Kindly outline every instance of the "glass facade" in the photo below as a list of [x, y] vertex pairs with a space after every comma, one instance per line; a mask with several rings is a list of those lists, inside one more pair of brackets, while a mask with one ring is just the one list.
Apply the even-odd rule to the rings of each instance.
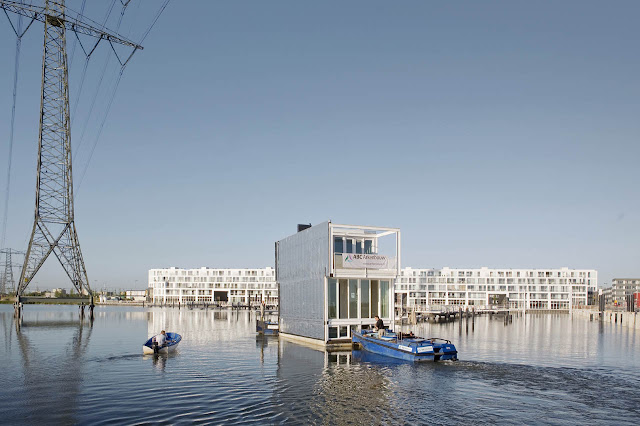
[[328, 319], [370, 319], [378, 315], [382, 318], [389, 318], [391, 313], [389, 307], [389, 301], [390, 281], [386, 280], [352, 279], [340, 279], [330, 278], [327, 280], [328, 286], [327, 293]]

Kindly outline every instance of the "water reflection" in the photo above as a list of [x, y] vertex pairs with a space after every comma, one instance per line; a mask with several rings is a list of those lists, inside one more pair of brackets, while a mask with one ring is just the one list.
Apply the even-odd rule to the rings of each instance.
[[155, 368], [161, 371], [165, 371], [167, 361], [170, 355], [168, 354], [155, 354], [146, 356], [153, 359], [153, 364]]
[[[91, 319], [40, 313], [34, 317], [26, 315], [19, 319], [13, 318], [16, 331], [16, 338], [21, 355], [22, 365], [23, 389], [27, 397], [18, 403], [23, 416], [34, 422], [49, 422], [72, 423], [77, 421], [75, 408], [86, 376], [85, 357], [93, 329]], [[38, 401], [37, 405], [31, 404], [30, 401]], [[53, 417], [46, 412], [57, 413]]]
[[[4, 380], [11, 385], [0, 387], [5, 423], [115, 423], [272, 423], [381, 424], [481, 422], [492, 423], [553, 422], [555, 418], [573, 422], [632, 422], [638, 415], [637, 390], [640, 386], [640, 343], [637, 332], [614, 325], [574, 319], [567, 315], [514, 315], [512, 323], [501, 318], [478, 317], [460, 322], [436, 324], [424, 323], [409, 328], [416, 334], [452, 339], [459, 349], [461, 361], [416, 364], [360, 352], [328, 352], [273, 337], [256, 337], [254, 312], [149, 308], [99, 308], [92, 328], [88, 319], [80, 321], [76, 308], [29, 306], [18, 330], [10, 307], [0, 309], [0, 333], [4, 333]], [[142, 356], [143, 341], [163, 329], [184, 335], [176, 353], [157, 356]], [[553, 411], [554, 419], [546, 418]]]

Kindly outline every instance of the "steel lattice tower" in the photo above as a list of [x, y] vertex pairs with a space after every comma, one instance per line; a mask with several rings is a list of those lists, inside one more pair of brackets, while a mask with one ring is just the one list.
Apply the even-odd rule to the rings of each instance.
[[46, 0], [44, 9], [14, 1], [0, 0], [0, 8], [44, 23], [44, 48], [42, 68], [41, 111], [40, 115], [35, 215], [34, 223], [20, 278], [15, 295], [18, 300], [52, 251], [58, 259], [80, 295], [84, 290], [90, 294], [90, 287], [74, 220], [74, 205], [72, 171], [68, 70], [66, 47], [66, 31], [68, 30], [105, 40], [112, 45], [116, 43], [132, 47], [134, 51], [143, 47], [84, 21], [82, 15], [69, 19], [65, 14], [64, 0]]
[[65, 20], [64, 1], [54, 3], [47, 0], [44, 39], [44, 49], [42, 71], [41, 111], [39, 129], [39, 136], [35, 216], [34, 223], [16, 295], [20, 296], [26, 288], [49, 255], [53, 252], [60, 262], [80, 295], [85, 288], [89, 294], [90, 288], [75, 225], [74, 216], [68, 80]]
[[4, 266], [0, 280], [0, 294], [6, 294], [8, 288], [10, 292], [15, 292], [15, 281], [13, 271], [14, 266], [12, 258], [12, 254], [16, 254], [20, 253], [9, 248], [7, 249], [2, 249], [0, 252], [0, 256], [4, 255], [4, 263], [0, 266]]

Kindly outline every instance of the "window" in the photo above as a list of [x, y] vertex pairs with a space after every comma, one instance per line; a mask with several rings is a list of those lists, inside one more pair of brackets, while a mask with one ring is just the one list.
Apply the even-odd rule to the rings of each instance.
[[381, 317], [389, 317], [389, 281], [380, 281], [380, 287]]
[[353, 253], [353, 240], [349, 238], [350, 239], [346, 239], [346, 248], [345, 252], [348, 253]]
[[349, 279], [349, 318], [358, 318], [358, 279]]
[[379, 290], [379, 281], [377, 280], [372, 280], [371, 283], [371, 317], [374, 317], [378, 315]]
[[370, 290], [369, 280], [361, 280], [361, 312], [360, 314], [361, 318], [370, 318], [370, 308], [369, 304]]
[[337, 294], [336, 290], [337, 280], [335, 279], [328, 279], [328, 319], [335, 319], [337, 316]]
[[344, 279], [339, 279], [339, 318], [348, 318], [348, 307], [349, 309], [348, 301], [349, 291], [348, 284], [348, 280]]
[[334, 240], [334, 252], [337, 253], [343, 253], [343, 242], [342, 237], [335, 237]]
[[365, 240], [364, 243], [364, 253], [367, 254], [372, 254], [372, 240]]

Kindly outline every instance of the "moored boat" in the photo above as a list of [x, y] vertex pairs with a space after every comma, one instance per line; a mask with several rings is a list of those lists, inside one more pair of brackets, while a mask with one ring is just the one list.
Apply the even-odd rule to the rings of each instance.
[[279, 331], [279, 325], [277, 321], [261, 320], [259, 318], [256, 322], [256, 332], [260, 335], [278, 335]]
[[[176, 333], [166, 332], [166, 342], [164, 346], [158, 349], [158, 353], [167, 353], [172, 352], [176, 349], [182, 338], [182, 336]], [[153, 346], [154, 339], [158, 336], [153, 336], [143, 344], [143, 354], [155, 354]]]
[[377, 354], [412, 361], [426, 361], [457, 360], [457, 351], [454, 345], [448, 340], [436, 338], [423, 338], [405, 334], [387, 331], [382, 335], [370, 330], [362, 330], [361, 332], [353, 331], [352, 336], [352, 342], [360, 345], [362, 349]]

